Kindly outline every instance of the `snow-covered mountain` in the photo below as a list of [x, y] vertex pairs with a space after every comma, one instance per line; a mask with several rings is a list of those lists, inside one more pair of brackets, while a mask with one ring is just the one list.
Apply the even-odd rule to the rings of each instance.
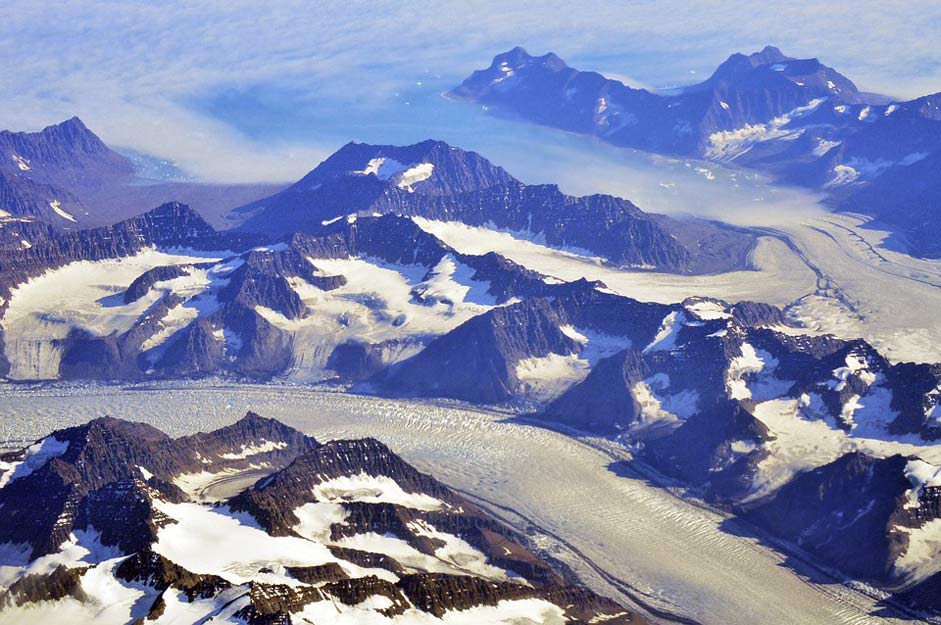
[[170, 201], [190, 202], [202, 213], [214, 221], [221, 218], [221, 213], [233, 207], [269, 194], [278, 189], [280, 185], [228, 185], [191, 183], [145, 178], [132, 160], [110, 148], [76, 116], [66, 121], [33, 133], [0, 131], [0, 239], [31, 242], [48, 224], [65, 231], [109, 224], [137, 215], [144, 208]]
[[643, 618], [579, 585], [572, 572], [531, 552], [529, 541], [432, 477], [418, 472], [375, 439], [339, 440], [323, 444], [276, 421], [249, 414], [237, 423], [212, 432], [173, 439], [148, 425], [107, 418], [55, 432], [23, 450], [3, 455], [0, 466], [0, 552], [0, 619], [4, 622], [133, 623], [350, 623], [357, 622], [435, 623], [574, 622], [647, 623]]
[[808, 186], [826, 192], [836, 207], [870, 213], [899, 231], [915, 254], [939, 256], [938, 203], [941, 193], [934, 166], [941, 154], [941, 117], [938, 93], [906, 102], [859, 91], [849, 79], [815, 59], [795, 59], [770, 46], [752, 55], [733, 54], [705, 81], [668, 94], [635, 89], [596, 73], [570, 68], [553, 53], [535, 58], [520, 47], [496, 56], [489, 67], [475, 72], [450, 93], [453, 97], [475, 101], [532, 122], [599, 137], [615, 145], [638, 148], [652, 152], [701, 158], [768, 171], [784, 183]]
[[566, 196], [554, 185], [525, 185], [479, 155], [435, 140], [404, 147], [349, 143], [298, 182], [280, 193], [235, 210], [230, 216], [242, 232], [260, 232], [281, 238], [295, 232], [317, 232], [325, 225], [346, 217], [394, 214], [501, 229], [544, 240], [550, 247], [584, 249], [618, 265], [685, 273], [709, 273], [742, 267], [755, 241], [750, 236], [698, 220], [678, 221], [664, 216], [645, 213], [628, 200], [606, 195], [579, 197]]
[[[941, 574], [936, 503], [941, 468], [941, 366], [890, 362], [867, 343], [812, 333], [769, 304], [696, 298], [673, 304], [643, 302], [584, 279], [568, 281], [526, 268], [496, 253], [464, 254], [442, 240], [501, 236], [581, 262], [691, 272], [742, 260], [754, 239], [707, 224], [689, 225], [644, 213], [627, 201], [607, 196], [567, 197], [551, 186], [525, 186], [483, 158], [436, 141], [403, 148], [349, 144], [289, 189], [238, 211], [239, 227], [218, 232], [192, 209], [174, 202], [112, 225], [67, 232], [34, 220], [0, 227], [0, 276], [4, 376], [11, 380], [148, 380], [217, 376], [241, 379], [339, 383], [358, 392], [453, 399], [520, 410], [541, 424], [615, 438], [644, 462], [711, 502], [735, 511], [778, 540], [796, 543], [820, 561], [921, 604]], [[267, 436], [240, 445], [273, 456], [265, 462], [284, 471], [229, 501], [224, 523], [242, 523], [247, 512], [266, 536], [284, 537], [306, 521], [294, 511], [327, 479], [357, 484], [357, 470], [337, 475], [303, 441]], [[241, 616], [263, 623], [270, 610], [300, 614], [325, 597], [279, 578], [274, 590], [253, 577], [234, 582], [218, 571], [242, 570], [243, 563], [207, 571], [150, 554], [127, 560], [125, 581], [160, 574], [159, 590], [175, 587], [209, 611], [242, 597]], [[102, 502], [122, 500], [135, 518], [160, 519], [146, 536], [158, 541], [163, 515], [200, 533], [200, 511], [166, 507], [193, 503], [172, 489], [128, 484], [120, 471], [113, 484], [82, 474], [80, 483], [51, 477], [60, 496], [35, 531], [19, 523], [7, 542], [30, 545], [40, 560], [60, 551], [71, 534], [54, 531], [57, 518], [103, 488]], [[257, 470], [242, 451], [178, 450], [179, 442], [164, 442], [168, 456], [139, 465], [158, 479], [192, 491], [210, 473]], [[466, 521], [354, 506], [345, 506], [345, 520], [355, 536], [381, 520], [411, 535], [397, 534], [426, 557], [450, 542], [436, 534]], [[64, 434], [4, 460], [42, 477], [39, 465], [72, 475], [51, 456], [65, 458]], [[108, 440], [134, 439], [127, 454], [154, 455], [159, 435], [109, 421], [93, 425]], [[49, 580], [8, 587], [12, 597], [33, 597], [36, 584], [51, 584], [62, 599], [80, 586], [81, 576], [51, 567]], [[348, 553], [345, 530], [329, 530], [348, 561], [363, 567], [398, 571], [387, 559]], [[406, 606], [417, 596], [380, 575], [383, 607]], [[410, 491], [400, 466], [392, 477], [403, 491], [457, 504], [421, 478]], [[330, 570], [331, 597], [353, 592], [356, 605], [370, 598]], [[434, 576], [435, 593], [478, 595], [487, 584], [467, 590]], [[541, 573], [493, 564], [534, 581]], [[387, 452], [364, 443], [370, 459]], [[264, 575], [308, 575], [272, 569]], [[20, 480], [0, 490], [1, 501]]]

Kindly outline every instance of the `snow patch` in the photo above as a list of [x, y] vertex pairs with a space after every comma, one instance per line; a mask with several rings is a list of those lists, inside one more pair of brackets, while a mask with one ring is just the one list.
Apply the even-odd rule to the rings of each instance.
[[329, 542], [331, 535], [330, 530], [333, 525], [343, 523], [348, 515], [342, 504], [317, 502], [311, 502], [295, 508], [293, 512], [299, 520], [298, 524], [293, 527], [294, 531], [304, 538], [317, 542]]
[[556, 398], [575, 384], [585, 379], [590, 371], [590, 362], [577, 354], [562, 355], [555, 353], [550, 353], [545, 356], [525, 358], [516, 363], [515, 373], [521, 387], [522, 392], [532, 399], [539, 402], [546, 402]]
[[825, 185], [825, 187], [832, 187], [839, 186], [851, 183], [857, 180], [860, 175], [858, 171], [851, 166], [844, 164], [835, 165], [832, 171], [833, 176]]
[[11, 157], [21, 171], [28, 171], [31, 169], [29, 165], [27, 160], [15, 154], [12, 154]]
[[282, 441], [276, 442], [264, 440], [259, 443], [255, 443], [248, 445], [242, 445], [240, 451], [221, 454], [221, 458], [229, 460], [240, 459], [244, 459], [254, 455], [268, 453], [277, 450], [283, 449], [287, 447], [287, 443]]
[[0, 461], [0, 470], [4, 471], [0, 477], [0, 489], [16, 480], [28, 476], [45, 465], [48, 461], [65, 453], [69, 445], [68, 441], [60, 441], [53, 436], [49, 436], [27, 448], [23, 460], [10, 462]]
[[57, 200], [52, 200], [49, 204], [56, 214], [63, 218], [72, 222], [76, 222], [77, 221], [74, 216], [69, 213], [61, 208], [61, 203]]
[[685, 313], [679, 311], [673, 311], [668, 313], [661, 323], [660, 327], [652, 342], [644, 348], [643, 353], [647, 353], [659, 351], [667, 351], [675, 348], [678, 334], [686, 319]]
[[941, 467], [929, 463], [923, 460], [917, 458], [908, 461], [904, 470], [904, 474], [913, 487], [906, 493], [908, 499], [904, 507], [907, 509], [914, 509], [920, 507], [920, 497], [924, 492], [925, 488], [941, 486]]
[[378, 503], [388, 503], [425, 511], [440, 510], [445, 503], [424, 493], [412, 493], [404, 491], [395, 480], [387, 476], [373, 476], [362, 472], [358, 475], [342, 476], [324, 481], [313, 488], [313, 495], [320, 502], [334, 503], [349, 502]]
[[381, 180], [388, 180], [394, 175], [405, 170], [406, 166], [395, 160], [382, 157], [378, 157], [370, 160], [362, 170], [354, 171], [353, 173], [365, 175], [374, 175]]
[[642, 381], [636, 382], [631, 388], [632, 395], [639, 406], [640, 412], [638, 422], [631, 427], [637, 433], [646, 433], [666, 427], [677, 427], [684, 421], [695, 414], [698, 409], [699, 395], [696, 391], [687, 389], [675, 394], [667, 394], [671, 381], [668, 375], [663, 373], [658, 373]]
[[413, 185], [419, 182], [426, 180], [432, 176], [434, 169], [434, 165], [430, 163], [422, 163], [410, 167], [402, 173], [397, 185], [401, 189], [405, 189], [412, 194], [414, 191]]
[[733, 160], [749, 151], [757, 143], [778, 139], [796, 139], [804, 130], [790, 130], [785, 128], [790, 122], [806, 115], [816, 109], [825, 99], [819, 98], [811, 101], [805, 106], [796, 108], [791, 111], [772, 120], [766, 124], [748, 124], [736, 129], [725, 131], [719, 131], [709, 136], [709, 145], [705, 151], [705, 155], [708, 159], [723, 161]]
[[741, 355], [732, 359], [728, 367], [726, 385], [730, 397], [734, 399], [748, 399], [752, 397], [752, 392], [743, 376], [760, 373], [764, 369], [765, 363], [751, 344], [743, 343], [741, 347]]

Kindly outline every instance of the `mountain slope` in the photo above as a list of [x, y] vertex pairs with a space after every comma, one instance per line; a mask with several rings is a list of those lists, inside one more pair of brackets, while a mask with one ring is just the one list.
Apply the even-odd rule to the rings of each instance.
[[617, 265], [686, 273], [712, 273], [742, 266], [754, 243], [753, 237], [704, 222], [680, 223], [666, 216], [646, 214], [628, 200], [604, 195], [577, 197], [566, 196], [554, 185], [525, 185], [479, 155], [432, 140], [406, 147], [348, 144], [291, 187], [278, 194], [233, 211], [233, 218], [245, 220], [236, 229], [281, 237], [293, 232], [315, 233], [328, 224], [345, 217], [396, 214], [496, 228], [544, 239], [550, 246], [585, 249]]
[[[239, 422], [213, 432], [174, 439], [147, 425], [106, 418], [54, 433], [25, 450], [5, 456], [0, 479], [0, 535], [5, 539], [4, 578], [0, 587], [0, 617], [28, 622], [113, 623], [202, 623], [208, 620], [243, 623], [451, 622], [454, 617], [470, 622], [604, 622], [642, 624], [648, 621], [575, 583], [572, 572], [544, 561], [527, 547], [528, 540], [428, 475], [420, 473], [374, 439], [320, 443], [276, 421], [249, 414]], [[245, 476], [262, 478], [216, 505], [201, 503], [206, 486]]]
[[[198, 211], [217, 225], [221, 222], [221, 214], [231, 208], [279, 190], [282, 185], [226, 185], [147, 179], [132, 160], [110, 148], [76, 117], [35, 132], [0, 131], [0, 232], [13, 227], [23, 229], [23, 222], [39, 222], [67, 230], [112, 224], [140, 213], [139, 207], [154, 206], [173, 201], [193, 204]], [[27, 241], [37, 237], [34, 231]]]
[[595, 73], [573, 69], [552, 53], [534, 58], [519, 47], [495, 57], [489, 68], [475, 72], [450, 93], [453, 97], [478, 102], [531, 122], [597, 136], [612, 144], [659, 153], [697, 157], [759, 169], [786, 183], [806, 186], [826, 192], [830, 203], [840, 209], [867, 212], [903, 235], [901, 242], [915, 254], [937, 257], [937, 176], [933, 175], [941, 149], [941, 118], [938, 113], [938, 93], [906, 102], [862, 92], [846, 77], [815, 59], [795, 59], [770, 46], [752, 55], [733, 54], [706, 80], [667, 95], [633, 88]]

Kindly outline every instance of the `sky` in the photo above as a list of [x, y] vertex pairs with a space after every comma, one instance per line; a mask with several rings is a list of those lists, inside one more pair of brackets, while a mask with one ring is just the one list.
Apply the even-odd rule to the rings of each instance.
[[[442, 108], [440, 94], [499, 53], [520, 44], [536, 55], [553, 50], [574, 67], [595, 70], [637, 85], [664, 89], [701, 80], [734, 51], [752, 52], [772, 43], [793, 57], [817, 57], [852, 78], [863, 89], [909, 98], [941, 90], [941, 3], [935, 0], [867, 1], [778, 0], [772, 3], [734, 0], [638, 0], [617, 2], [495, 1], [332, 0], [285, 2], [121, 2], [113, 0], [4, 0], [0, 18], [0, 128], [31, 131], [78, 114], [107, 143], [166, 158], [200, 179], [219, 181], [286, 181], [296, 179], [347, 140], [417, 139], [425, 129], [458, 140], [468, 112]], [[432, 116], [438, 126], [424, 128]]]

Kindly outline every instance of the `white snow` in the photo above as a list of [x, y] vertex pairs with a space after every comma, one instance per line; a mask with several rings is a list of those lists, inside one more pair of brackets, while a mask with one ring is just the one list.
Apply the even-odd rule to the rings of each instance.
[[729, 104], [724, 101], [720, 101], [720, 104], [722, 108], [726, 110], [730, 110], [730, 108]]
[[[285, 574], [284, 566], [316, 566], [336, 561], [350, 577], [362, 577], [367, 570], [334, 557], [326, 546], [299, 537], [287, 536], [274, 537], [267, 534], [248, 515], [235, 515], [223, 507], [212, 508], [194, 503], [175, 504], [157, 500], [154, 507], [176, 521], [159, 529], [153, 550], [192, 572], [218, 575], [235, 584], [239, 584], [254, 580], [269, 583], [296, 585], [301, 583]], [[260, 572], [268, 568], [273, 572]]]
[[[190, 264], [222, 259], [215, 253], [185, 252], [171, 253], [148, 249], [129, 257], [96, 261], [77, 261], [34, 278], [12, 289], [9, 306], [1, 321], [6, 337], [5, 354], [11, 364], [10, 379], [54, 379], [58, 377], [61, 348], [56, 340], [65, 338], [73, 328], [81, 328], [97, 336], [126, 332], [166, 291], [172, 289], [191, 297], [182, 307], [207, 312], [212, 300], [195, 298], [216, 277], [212, 272], [194, 271], [189, 275], [156, 285], [149, 293], [135, 302], [123, 304], [122, 293], [143, 272], [159, 265]], [[190, 311], [177, 311], [173, 314], [185, 315]]]
[[411, 493], [404, 491], [395, 480], [387, 476], [372, 476], [363, 472], [357, 475], [343, 476], [324, 481], [314, 487], [313, 495], [318, 502], [333, 503], [347, 502], [388, 503], [425, 511], [438, 510], [444, 505], [440, 500], [423, 493]]
[[741, 347], [741, 354], [731, 360], [727, 373], [726, 386], [730, 397], [734, 399], [747, 399], [752, 397], [752, 392], [743, 376], [760, 373], [764, 369], [765, 363], [751, 344], [743, 343]]
[[414, 191], [413, 185], [419, 182], [426, 180], [432, 176], [434, 169], [434, 165], [430, 163], [421, 163], [410, 167], [402, 173], [397, 184], [399, 188], [408, 190], [410, 193]]
[[835, 110], [837, 113], [844, 114], [848, 109], [849, 108], [845, 105], [839, 105], [834, 107], [834, 112]]
[[837, 368], [833, 372], [834, 380], [830, 382], [831, 387], [838, 392], [843, 390], [846, 386], [847, 380], [850, 376], [856, 376], [869, 387], [876, 381], [876, 374], [872, 372], [868, 361], [863, 355], [856, 353], [849, 353], [845, 359], [845, 366]]
[[822, 156], [828, 152], [835, 147], [841, 144], [841, 142], [822, 139], [818, 139], [818, 143], [812, 152], [815, 156]]
[[866, 120], [869, 116], [871, 111], [871, 106], [865, 106], [860, 112], [858, 116], [858, 121], [862, 121]]
[[415, 354], [433, 337], [447, 332], [474, 316], [490, 309], [496, 301], [487, 291], [491, 285], [471, 279], [473, 271], [450, 256], [446, 256], [433, 268], [415, 264], [393, 264], [371, 258], [309, 259], [321, 275], [343, 275], [347, 281], [343, 286], [326, 292], [302, 280], [290, 279], [291, 284], [310, 311], [307, 317], [292, 320], [262, 306], [256, 309], [261, 316], [293, 337], [294, 356], [289, 378], [315, 382], [332, 376], [326, 369], [327, 359], [335, 346], [350, 339], [377, 343], [391, 340], [383, 350], [383, 362], [394, 363]]
[[640, 409], [639, 420], [631, 427], [634, 434], [642, 438], [653, 433], [657, 433], [665, 427], [673, 430], [698, 411], [699, 394], [695, 391], [686, 389], [674, 394], [669, 394], [670, 380], [669, 376], [663, 373], [658, 373], [642, 381], [637, 382], [631, 387], [631, 392]]
[[430, 272], [430, 276], [419, 284], [417, 288], [421, 293], [422, 298], [437, 303], [443, 303], [450, 306], [464, 302], [468, 302], [484, 306], [493, 306], [497, 304], [496, 298], [488, 292], [491, 286], [489, 282], [473, 280], [475, 270], [457, 261], [453, 254], [448, 253], [438, 263]]
[[18, 155], [14, 154], [11, 154], [11, 158], [17, 165], [20, 170], [24, 171], [28, 171], [31, 169], [26, 160]]
[[153, 475], [150, 471], [145, 468], [141, 466], [138, 466], [137, 468], [145, 480], [150, 480], [153, 476]]
[[299, 520], [298, 524], [293, 527], [294, 531], [306, 539], [318, 542], [328, 543], [330, 539], [330, 529], [332, 525], [343, 523], [348, 515], [343, 506], [337, 503], [311, 502], [295, 508], [293, 512]]
[[145, 597], [149, 594], [156, 596], [154, 591], [136, 584], [129, 584], [116, 578], [115, 570], [123, 558], [114, 558], [93, 566], [81, 576], [81, 589], [87, 597], [81, 602], [71, 597], [21, 606], [12, 606], [0, 611], [0, 625], [21, 625], [25, 623], [124, 625], [141, 617], [139, 605], [143, 603], [148, 604], [154, 599]]
[[406, 169], [406, 166], [393, 159], [378, 157], [370, 160], [364, 168], [365, 169], [353, 172], [364, 175], [374, 175], [383, 180], [388, 180], [394, 175]]
[[731, 318], [732, 316], [727, 310], [725, 305], [717, 301], [699, 299], [686, 304], [685, 309], [693, 315], [697, 319], [706, 321]]
[[773, 71], [780, 72], [784, 71], [786, 68], [786, 64], [773, 64], [771, 68]]
[[239, 452], [231, 452], [222, 454], [221, 458], [229, 460], [240, 459], [244, 459], [254, 455], [272, 452], [273, 451], [283, 449], [287, 447], [287, 443], [282, 441], [277, 442], [264, 440], [257, 443], [253, 443], [249, 445], [242, 445]]
[[332, 625], [522, 625], [560, 625], [566, 621], [563, 610], [552, 603], [539, 599], [503, 600], [492, 606], [481, 606], [459, 611], [448, 611], [439, 619], [413, 608], [409, 608], [403, 614], [389, 618], [374, 611], [386, 605], [386, 597], [377, 596], [366, 600], [362, 604], [351, 606], [332, 601], [320, 601], [306, 605], [302, 611], [291, 615], [294, 623], [328, 623]]
[[893, 114], [898, 108], [897, 104], [892, 104], [887, 107], [887, 108], [885, 112], [885, 116], [889, 116]]
[[0, 489], [17, 479], [28, 476], [46, 464], [50, 459], [60, 456], [65, 453], [69, 445], [68, 441], [59, 441], [53, 436], [49, 436], [27, 448], [23, 460], [10, 462], [0, 461], [0, 468], [3, 472], [0, 476]]
[[[370, 160], [362, 170], [352, 172], [363, 175], [374, 175], [381, 180], [389, 180], [397, 176], [397, 186], [410, 192], [414, 192], [413, 185], [427, 179], [433, 174], [434, 166], [430, 163], [422, 163], [407, 165], [390, 158], [377, 157]], [[334, 220], [324, 221], [324, 225], [330, 224]]]
[[723, 161], [731, 161], [749, 151], [755, 144], [776, 139], [787, 140], [796, 139], [804, 130], [788, 130], [784, 127], [794, 120], [804, 116], [816, 109], [825, 99], [819, 98], [811, 101], [808, 105], [796, 108], [791, 111], [772, 120], [766, 124], [747, 124], [741, 128], [725, 131], [719, 131], [709, 136], [709, 144], [705, 152], [706, 157], [712, 160]]
[[936, 487], [941, 486], [941, 467], [929, 463], [920, 459], [912, 459], [906, 464], [905, 471], [905, 475], [913, 487], [907, 492], [908, 500], [904, 508], [916, 508], [920, 507], [920, 497], [926, 487]]
[[941, 571], [941, 519], [932, 519], [916, 529], [903, 526], [896, 526], [896, 531], [907, 534], [908, 542], [906, 550], [895, 560], [892, 573], [910, 583], [921, 581]]
[[587, 377], [591, 366], [588, 360], [577, 354], [564, 354], [550, 353], [542, 357], [532, 357], [520, 360], [515, 367], [515, 374], [519, 381], [521, 392], [531, 399], [537, 402], [547, 402], [556, 398], [573, 386]]
[[833, 177], [824, 185], [827, 187], [832, 187], [839, 186], [851, 183], [855, 181], [859, 178], [860, 174], [854, 167], [846, 164], [838, 164], [832, 169]]
[[644, 348], [643, 353], [659, 351], [668, 351], [674, 349], [679, 332], [686, 320], [685, 314], [680, 311], [671, 311], [664, 318], [657, 333], [651, 343]]
[[489, 564], [485, 555], [457, 536], [447, 533], [438, 531], [431, 523], [421, 519], [417, 519], [408, 523], [407, 526], [415, 535], [428, 538], [434, 541], [442, 541], [444, 545], [434, 550], [434, 557], [449, 566], [453, 570], [490, 579], [507, 579], [508, 575], [504, 570]]
[[75, 217], [63, 209], [61, 207], [61, 203], [57, 200], [52, 200], [49, 204], [56, 214], [60, 215], [59, 216], [72, 222], [76, 222]]

